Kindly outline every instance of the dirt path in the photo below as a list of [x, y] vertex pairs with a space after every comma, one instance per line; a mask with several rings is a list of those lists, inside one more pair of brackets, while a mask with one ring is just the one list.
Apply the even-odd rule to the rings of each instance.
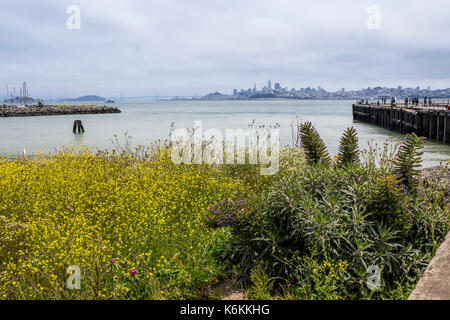
[[244, 290], [234, 283], [231, 279], [228, 279], [208, 289], [207, 294], [208, 298], [224, 300], [246, 300], [246, 295]]

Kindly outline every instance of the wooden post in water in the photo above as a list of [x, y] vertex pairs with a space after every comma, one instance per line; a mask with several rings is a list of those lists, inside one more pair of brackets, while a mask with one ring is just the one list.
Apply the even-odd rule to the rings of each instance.
[[393, 103], [391, 103], [390, 111], [389, 124], [389, 129], [392, 130], [393, 120]]
[[430, 112], [428, 113], [429, 117], [429, 133], [428, 138], [431, 139], [432, 137], [432, 116]]
[[83, 126], [81, 120], [75, 120], [73, 126], [73, 133], [84, 133], [85, 131]]
[[447, 117], [444, 113], [444, 126], [443, 141], [444, 145], [447, 141]]
[[436, 117], [436, 142], [439, 142], [439, 138], [440, 132], [439, 128], [440, 122], [439, 112], [438, 110]]
[[399, 114], [400, 126], [400, 133], [404, 133], [403, 115], [403, 108], [400, 108]]
[[85, 131], [82, 123], [80, 119], [79, 121], [79, 130], [80, 128], [83, 134]]

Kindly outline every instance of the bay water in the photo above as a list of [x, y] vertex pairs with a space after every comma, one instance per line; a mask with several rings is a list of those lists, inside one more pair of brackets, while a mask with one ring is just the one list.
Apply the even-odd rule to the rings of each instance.
[[[292, 134], [291, 125], [292, 121], [311, 121], [317, 129], [332, 155], [338, 153], [339, 140], [344, 130], [350, 126], [354, 126], [358, 133], [360, 148], [366, 148], [369, 141], [380, 144], [384, 142], [395, 143], [402, 140], [405, 136], [380, 127], [352, 120], [352, 101], [304, 100], [252, 100], [247, 101], [132, 101], [115, 104], [123, 113], [115, 114], [70, 115], [32, 117], [0, 118], [0, 153], [4, 155], [8, 154], [12, 156], [25, 152], [29, 155], [45, 150], [49, 151], [70, 145], [79, 146], [86, 145], [96, 148], [112, 148], [115, 134], [119, 140], [125, 142], [124, 133], [132, 137], [132, 145], [140, 144], [147, 145], [158, 139], [164, 140], [168, 138], [171, 123], [174, 123], [176, 128], [192, 128], [195, 121], [202, 121], [203, 131], [212, 128], [218, 129], [225, 135], [225, 129], [247, 129], [249, 124], [255, 121], [255, 127], [262, 125], [268, 126], [278, 124], [280, 132], [280, 145], [292, 145]], [[429, 167], [450, 160], [450, 146], [426, 140], [423, 167]], [[86, 133], [79, 135], [71, 133], [74, 120], [82, 120]]]

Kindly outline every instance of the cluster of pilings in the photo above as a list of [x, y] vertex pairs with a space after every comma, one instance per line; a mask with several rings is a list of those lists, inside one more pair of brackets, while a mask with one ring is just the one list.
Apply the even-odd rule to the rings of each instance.
[[382, 126], [390, 130], [402, 133], [415, 133], [428, 139], [433, 139], [439, 142], [450, 144], [450, 109], [446, 106], [440, 106], [417, 108], [399, 105], [358, 104], [353, 104], [353, 119], [356, 120]]
[[84, 133], [85, 131], [84, 126], [83, 128], [82, 121], [80, 120], [75, 120], [73, 126], [73, 133]]

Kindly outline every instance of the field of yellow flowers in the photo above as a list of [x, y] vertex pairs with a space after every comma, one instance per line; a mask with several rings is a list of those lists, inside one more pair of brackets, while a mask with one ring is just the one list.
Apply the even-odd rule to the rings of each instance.
[[[161, 148], [143, 158], [138, 159], [132, 154], [119, 154], [107, 151], [97, 152], [66, 148], [54, 154], [42, 154], [32, 159], [23, 158], [13, 160], [5, 158], [0, 160], [0, 299], [165, 299], [198, 297], [202, 288], [218, 277], [218, 268], [214, 260], [209, 257], [207, 247], [211, 234], [200, 221], [200, 216], [213, 204], [220, 201], [244, 197], [250, 187], [241, 179], [232, 179], [211, 166], [176, 165], [172, 163], [168, 149]], [[81, 273], [81, 290], [70, 290], [66, 289], [67, 268], [72, 265], [79, 266]]]

